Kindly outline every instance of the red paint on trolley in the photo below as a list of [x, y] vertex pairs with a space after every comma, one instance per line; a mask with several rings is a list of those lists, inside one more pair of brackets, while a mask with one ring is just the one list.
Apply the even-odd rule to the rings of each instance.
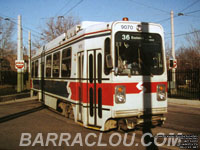
[[[126, 94], [138, 94], [143, 91], [137, 88], [138, 83], [100, 83], [102, 84], [97, 83], [96, 86], [96, 104], [98, 104], [98, 89], [101, 88], [102, 90], [102, 105], [113, 106], [114, 104], [114, 102], [115, 86], [120, 85], [122, 85], [126, 87]], [[71, 90], [71, 95], [70, 99], [77, 101], [79, 101], [80, 96], [79, 95], [79, 89], [81, 89], [81, 98], [83, 103], [89, 103], [89, 90], [91, 87], [94, 91], [94, 84], [92, 83], [84, 83], [74, 82], [70, 82], [70, 84], [69, 86]], [[157, 91], [157, 85], [160, 84], [164, 84], [167, 88], [167, 82], [146, 82], [140, 85], [143, 86], [144, 91], [142, 92], [147, 93], [156, 93]], [[167, 93], [167, 89], [166, 87], [166, 91]]]

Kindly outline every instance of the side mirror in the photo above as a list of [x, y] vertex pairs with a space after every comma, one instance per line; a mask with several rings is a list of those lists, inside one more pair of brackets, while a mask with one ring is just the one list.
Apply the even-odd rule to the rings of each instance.
[[109, 53], [107, 56], [106, 54], [106, 64], [107, 68], [113, 69], [111, 68], [113, 68], [113, 64], [112, 57]]

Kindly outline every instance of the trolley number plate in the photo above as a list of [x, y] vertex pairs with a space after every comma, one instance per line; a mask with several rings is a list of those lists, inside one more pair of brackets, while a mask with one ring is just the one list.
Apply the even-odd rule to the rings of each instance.
[[134, 29], [133, 25], [121, 25], [121, 29], [132, 30]]

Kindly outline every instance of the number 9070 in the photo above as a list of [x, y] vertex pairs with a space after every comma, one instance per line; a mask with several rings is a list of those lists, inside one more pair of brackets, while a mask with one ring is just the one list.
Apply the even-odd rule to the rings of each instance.
[[133, 30], [133, 25], [121, 25], [121, 29], [128, 29]]

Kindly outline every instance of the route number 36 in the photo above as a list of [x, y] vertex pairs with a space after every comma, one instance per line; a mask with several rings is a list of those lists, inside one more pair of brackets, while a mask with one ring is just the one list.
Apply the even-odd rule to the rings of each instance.
[[128, 34], [122, 34], [122, 40], [130, 40], [130, 35]]

